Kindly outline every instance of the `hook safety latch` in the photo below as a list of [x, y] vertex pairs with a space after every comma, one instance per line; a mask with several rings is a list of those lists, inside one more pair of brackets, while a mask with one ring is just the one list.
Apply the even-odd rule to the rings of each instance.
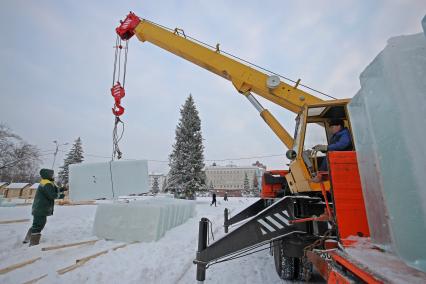
[[121, 86], [120, 82], [117, 82], [111, 89], [111, 95], [113, 96], [114, 100], [115, 101], [114, 106], [112, 109], [113, 114], [118, 117], [119, 116], [120, 116], [124, 113], [124, 109], [121, 105], [121, 100], [125, 95], [125, 91], [123, 87]]

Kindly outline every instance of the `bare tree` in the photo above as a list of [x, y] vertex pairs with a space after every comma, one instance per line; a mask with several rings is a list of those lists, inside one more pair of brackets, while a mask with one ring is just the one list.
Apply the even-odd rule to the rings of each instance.
[[31, 182], [35, 182], [39, 174], [37, 174], [40, 164], [40, 152], [35, 146], [27, 143], [19, 136], [13, 133], [11, 129], [4, 124], [0, 124], [0, 180], [4, 181]]

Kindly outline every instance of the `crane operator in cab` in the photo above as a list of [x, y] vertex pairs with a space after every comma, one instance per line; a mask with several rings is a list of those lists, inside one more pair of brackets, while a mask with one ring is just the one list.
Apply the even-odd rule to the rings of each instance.
[[[353, 150], [351, 135], [349, 129], [344, 126], [344, 121], [341, 119], [330, 119], [329, 124], [330, 130], [332, 134], [329, 145], [317, 145], [313, 147], [314, 150], [323, 152], [334, 151], [349, 151]], [[319, 171], [327, 171], [328, 169], [327, 159], [324, 158], [321, 163], [319, 167]]]

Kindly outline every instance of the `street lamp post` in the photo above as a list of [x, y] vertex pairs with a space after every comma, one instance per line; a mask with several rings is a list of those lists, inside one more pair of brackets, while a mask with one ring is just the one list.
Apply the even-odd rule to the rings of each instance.
[[53, 143], [55, 143], [56, 147], [54, 154], [54, 157], [52, 165], [52, 170], [54, 170], [54, 166], [55, 164], [56, 158], [59, 148], [59, 146], [63, 146], [68, 145], [68, 143], [60, 144], [59, 144], [57, 140], [54, 140]]

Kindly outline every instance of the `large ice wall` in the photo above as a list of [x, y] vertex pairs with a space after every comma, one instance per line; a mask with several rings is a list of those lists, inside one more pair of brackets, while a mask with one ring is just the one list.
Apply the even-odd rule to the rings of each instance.
[[426, 37], [426, 15], [425, 15], [422, 21], [422, 25], [425, 37]]
[[86, 200], [104, 198], [115, 198], [121, 195], [125, 195], [141, 193], [145, 193], [149, 191], [148, 176], [148, 170], [147, 161], [143, 160], [135, 161], [118, 161], [99, 163], [85, 163], [70, 165], [69, 172], [70, 199], [75, 201], [80, 200]]
[[109, 239], [127, 242], [140, 241], [147, 242], [159, 240], [169, 229], [184, 223], [190, 218], [195, 216], [195, 201], [184, 200], [169, 198], [151, 198], [153, 199], [135, 201], [128, 203], [99, 204], [96, 212], [93, 230], [95, 235], [99, 238]]
[[426, 234], [426, 108], [426, 36], [422, 33], [413, 35], [391, 38], [386, 47], [360, 75], [361, 89], [352, 100], [349, 107], [365, 201], [372, 240], [388, 248], [410, 264], [426, 272], [426, 247], [424, 243]]

